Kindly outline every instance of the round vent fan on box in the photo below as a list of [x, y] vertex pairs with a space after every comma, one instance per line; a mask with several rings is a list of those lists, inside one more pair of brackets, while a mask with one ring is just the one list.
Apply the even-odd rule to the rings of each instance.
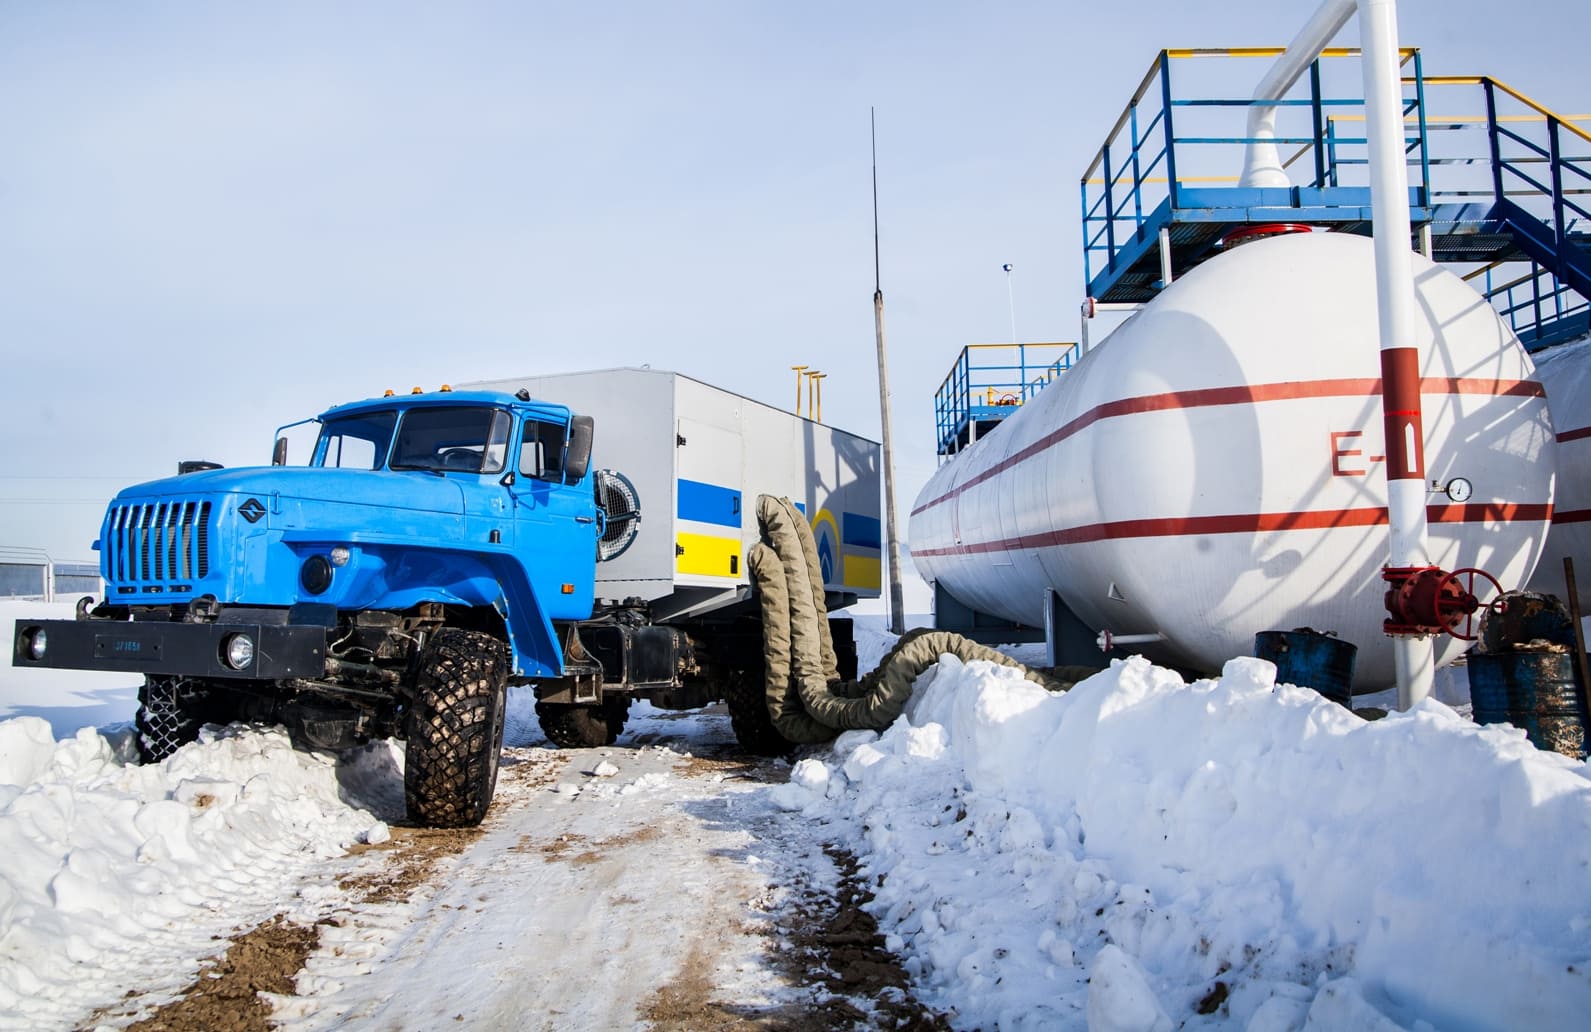
[[616, 471], [604, 469], [597, 471], [594, 479], [597, 505], [605, 512], [605, 524], [598, 546], [598, 561], [606, 561], [618, 557], [630, 546], [639, 531], [640, 513], [637, 492], [629, 480]]

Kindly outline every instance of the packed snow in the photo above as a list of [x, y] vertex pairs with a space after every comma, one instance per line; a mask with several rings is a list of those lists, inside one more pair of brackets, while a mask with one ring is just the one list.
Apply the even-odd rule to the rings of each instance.
[[852, 842], [878, 884], [876, 906], [925, 1003], [952, 1012], [963, 1027], [1151, 1029], [1234, 1023], [1253, 1029], [1413, 1026], [1422, 1021], [1440, 1028], [1581, 1027], [1591, 1004], [1591, 786], [1586, 765], [1534, 749], [1513, 729], [1478, 727], [1433, 700], [1403, 715], [1369, 723], [1306, 689], [1274, 685], [1274, 666], [1257, 659], [1233, 659], [1219, 679], [1191, 684], [1140, 659], [1121, 661], [1063, 695], [1048, 694], [1005, 668], [946, 657], [922, 680], [906, 714], [884, 733], [850, 732], [827, 752], [800, 761], [779, 800]]
[[[696, 743], [727, 738], [727, 718], [710, 711], [679, 718], [643, 707], [618, 748], [598, 751], [557, 783], [501, 792], [491, 818], [540, 805], [543, 824], [583, 800], [585, 821], [648, 822], [711, 841], [719, 893], [748, 915], [769, 906], [793, 861], [819, 863], [823, 842], [855, 854], [889, 948], [901, 958], [918, 997], [959, 1028], [1168, 1029], [1177, 1028], [1583, 1028], [1591, 1006], [1591, 778], [1587, 764], [1537, 750], [1510, 727], [1479, 727], [1437, 700], [1371, 723], [1305, 689], [1273, 684], [1274, 668], [1260, 659], [1233, 659], [1218, 679], [1191, 682], [1139, 659], [1118, 662], [1064, 694], [1050, 694], [999, 666], [946, 657], [921, 677], [906, 713], [883, 733], [853, 732], [798, 757], [785, 784], [688, 781], [672, 765]], [[282, 911], [307, 913], [340, 891], [330, 871], [350, 846], [384, 841], [401, 777], [401, 747], [383, 742], [337, 757], [294, 751], [280, 730], [216, 727], [157, 767], [132, 763], [131, 705], [107, 721], [103, 700], [133, 697], [127, 680], [0, 669], [0, 834], [0, 1028], [77, 1028], [131, 990], [157, 998], [180, 991], [223, 939]], [[550, 893], [518, 866], [459, 882], [455, 916], [412, 935], [403, 913], [351, 918], [341, 944], [353, 957], [311, 959], [279, 1013], [292, 1027], [315, 1028], [361, 1014], [397, 1028], [435, 1027], [444, 1003], [425, 1010], [423, 997], [451, 979], [515, 983], [567, 946], [555, 937], [496, 951], [471, 945], [514, 924], [492, 920], [493, 892]], [[635, 843], [646, 894], [696, 907], [713, 897], [697, 853]], [[679, 931], [644, 907], [599, 946], [647, 953], [655, 966], [680, 963]], [[370, 1002], [405, 986], [404, 936], [423, 939], [429, 975], [387, 1008]], [[718, 975], [741, 992], [767, 981], [744, 943]], [[514, 694], [509, 740], [536, 745], [528, 693]], [[887, 635], [866, 633], [864, 664], [888, 646]], [[505, 830], [480, 857], [501, 864]], [[90, 725], [67, 730], [72, 703]]]

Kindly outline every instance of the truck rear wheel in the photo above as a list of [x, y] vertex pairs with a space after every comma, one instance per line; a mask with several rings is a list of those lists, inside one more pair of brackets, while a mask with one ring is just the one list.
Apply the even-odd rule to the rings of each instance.
[[613, 695], [604, 699], [602, 706], [603, 717], [608, 729], [608, 744], [612, 744], [622, 732], [626, 721], [631, 701], [629, 696], [623, 695]]
[[752, 755], [773, 756], [786, 754], [795, 746], [775, 728], [768, 710], [762, 679], [745, 670], [732, 670], [724, 682], [723, 694], [737, 741], [744, 750]]
[[548, 739], [561, 748], [598, 747], [613, 744], [621, 732], [629, 700], [624, 698], [621, 709], [612, 708], [611, 700], [600, 705], [579, 705], [537, 702], [535, 708], [539, 724]]
[[504, 643], [488, 634], [446, 627], [435, 634], [422, 657], [413, 703], [405, 720], [405, 800], [410, 819], [429, 827], [466, 827], [480, 824], [494, 796], [504, 729], [508, 661]]
[[196, 740], [201, 726], [214, 720], [209, 703], [209, 688], [200, 680], [172, 676], [152, 676], [147, 676], [139, 692], [140, 705], [135, 719], [140, 757], [143, 763], [159, 763], [182, 747]]

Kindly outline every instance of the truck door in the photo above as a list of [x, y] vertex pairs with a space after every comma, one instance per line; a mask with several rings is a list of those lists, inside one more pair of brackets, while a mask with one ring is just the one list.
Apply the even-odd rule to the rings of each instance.
[[549, 616], [554, 619], [588, 619], [593, 609], [596, 559], [595, 503], [587, 481], [568, 482], [565, 472], [568, 424], [552, 417], [525, 416], [516, 449], [510, 449], [517, 461], [514, 478], [507, 489], [514, 502], [516, 531], [515, 548]]
[[492, 542], [510, 545], [515, 531], [510, 502], [498, 485], [507, 466], [513, 421], [507, 411], [491, 410], [484, 440], [480, 447], [444, 448], [440, 456], [442, 467], [463, 492], [464, 498], [466, 540], [472, 542]]

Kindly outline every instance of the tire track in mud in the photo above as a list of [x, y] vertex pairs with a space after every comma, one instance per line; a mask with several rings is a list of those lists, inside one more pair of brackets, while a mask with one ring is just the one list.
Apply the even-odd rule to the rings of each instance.
[[[914, 1000], [906, 976], [862, 905], [870, 898], [848, 855], [821, 844], [802, 818], [743, 803], [757, 785], [784, 781], [788, 770], [781, 762], [743, 757], [731, 744], [674, 740], [666, 734], [646, 737], [654, 744], [590, 750], [511, 749], [505, 752], [497, 803], [480, 829], [432, 830], [394, 825], [389, 843], [356, 847], [273, 919], [237, 937], [177, 1000], [154, 1009], [132, 1000], [95, 1020], [113, 1024], [136, 1016], [138, 1030], [311, 1030], [376, 1019], [393, 1028], [423, 1028], [432, 1020], [415, 1012], [385, 1013], [361, 995], [364, 981], [417, 945], [414, 929], [427, 920], [442, 921], [440, 936], [488, 918], [485, 888], [474, 898], [448, 894], [462, 879], [483, 885], [532, 873], [527, 859], [576, 871], [581, 893], [593, 893], [600, 924], [634, 920], [640, 938], [625, 950], [664, 950], [668, 964], [629, 1000], [608, 1001], [609, 1012], [558, 1008], [519, 1012], [523, 1028], [562, 1028], [619, 1015], [662, 1030], [893, 1028], [942, 1029], [949, 1025]], [[592, 825], [535, 826], [513, 835], [527, 811], [578, 798], [583, 784], [593, 789], [591, 801], [607, 804], [656, 775], [646, 774], [621, 787], [604, 783], [593, 772], [604, 755], [628, 767], [648, 763], [696, 784], [684, 796], [663, 791], [657, 812], [592, 833]], [[652, 850], [695, 865], [721, 902], [702, 907], [702, 886], [685, 893], [671, 929], [657, 930], [652, 896], [668, 888], [637, 879], [638, 863]], [[460, 862], [460, 858], [493, 834], [510, 836], [496, 848]], [[738, 853], [721, 845], [723, 833], [749, 834], [751, 845]], [[521, 1004], [536, 988], [528, 982], [505, 1003]], [[471, 1019], [462, 1011], [442, 1018], [469, 1027]], [[483, 862], [497, 872], [473, 870]]]
[[[348, 919], [347, 911], [407, 903], [417, 890], [431, 882], [441, 864], [464, 851], [481, 836], [483, 828], [435, 829], [403, 825], [401, 814], [379, 813], [380, 806], [370, 808], [389, 822], [392, 838], [378, 845], [355, 844], [343, 860], [327, 868], [340, 902], [307, 921], [296, 907], [238, 935], [174, 999], [151, 1007], [134, 992], [119, 1007], [102, 1009], [81, 1026], [86, 1029], [134, 1017], [127, 1032], [270, 1032], [282, 1004], [298, 994], [296, 982], [308, 959], [321, 947], [325, 929], [341, 927]], [[531, 792], [554, 782], [568, 759], [555, 754], [545, 759], [503, 766], [500, 788], [518, 785]]]
[[[671, 1031], [765, 1029], [811, 1032], [838, 1029], [946, 1030], [950, 1027], [943, 1016], [917, 1002], [898, 957], [886, 949], [884, 937], [863, 905], [874, 897], [859, 878], [856, 861], [847, 851], [790, 832], [784, 821], [802, 819], [793, 815], [756, 820], [758, 835], [777, 847], [775, 882], [759, 900], [746, 900], [747, 910], [761, 915], [754, 931], [763, 939], [769, 964], [794, 990], [791, 998], [765, 1005], [726, 999], [710, 974], [713, 951], [710, 935], [685, 957], [678, 978], [660, 988], [640, 1014], [655, 1029]], [[779, 760], [749, 757], [730, 747], [700, 749], [683, 763], [680, 773], [691, 777], [782, 784], [789, 770]]]

